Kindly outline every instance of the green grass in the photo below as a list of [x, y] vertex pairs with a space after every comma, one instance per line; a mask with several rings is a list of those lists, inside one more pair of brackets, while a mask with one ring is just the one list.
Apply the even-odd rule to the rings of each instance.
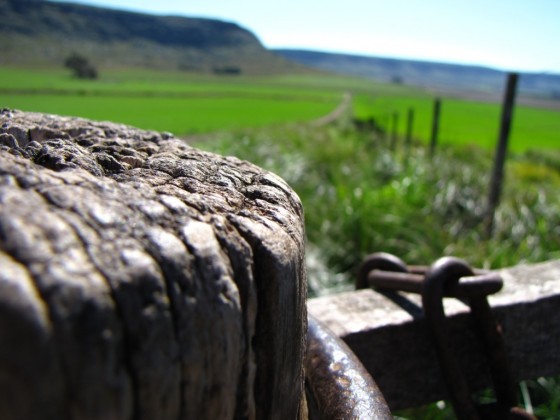
[[[354, 92], [354, 115], [363, 118], [372, 115], [381, 120], [395, 110], [401, 111], [400, 135], [404, 132], [404, 111], [411, 106], [416, 110], [414, 135], [419, 144], [426, 144], [431, 124], [432, 98], [424, 91], [400, 85], [381, 85], [367, 81], [327, 75], [290, 75], [254, 78], [243, 77], [221, 77], [173, 72], [118, 70], [104, 73], [99, 81], [78, 81], [61, 69], [32, 70], [3, 68], [0, 72], [0, 106], [121, 122], [145, 128], [185, 135], [195, 133], [221, 132], [219, 144], [208, 145], [223, 153], [234, 154], [277, 172], [296, 188], [308, 210], [307, 225], [310, 244], [321, 245], [321, 257], [330, 272], [348, 277], [364, 253], [380, 249], [395, 253], [411, 262], [425, 262], [445, 253], [467, 254], [479, 266], [497, 266], [555, 255], [548, 245], [558, 245], [558, 241], [545, 235], [547, 229], [553, 233], [557, 227], [548, 224], [558, 219], [554, 212], [545, 212], [548, 207], [556, 209], [556, 201], [548, 195], [546, 204], [541, 203], [543, 195], [534, 188], [558, 187], [558, 160], [538, 150], [558, 150], [555, 140], [560, 132], [560, 112], [520, 106], [516, 109], [511, 144], [516, 157], [508, 162], [508, 187], [519, 186], [510, 196], [516, 199], [501, 206], [498, 215], [497, 241], [482, 241], [480, 223], [484, 210], [494, 139], [498, 131], [499, 105], [454, 99], [443, 99], [440, 148], [434, 161], [425, 155], [423, 147], [415, 147], [406, 159], [391, 152], [380, 139], [374, 140], [371, 133], [358, 134], [349, 126], [309, 130], [298, 124], [324, 115], [336, 106], [345, 90]], [[527, 208], [544, 213], [527, 220]], [[520, 158], [530, 148], [538, 151]], [[513, 228], [513, 220], [523, 220]]]
[[322, 280], [312, 293], [324, 293], [324, 287], [349, 287], [347, 280], [352, 278], [363, 256], [381, 250], [398, 255], [409, 263], [429, 263], [441, 256], [453, 254], [466, 259], [476, 266], [490, 268], [509, 266], [526, 261], [539, 261], [560, 257], [560, 198], [557, 193], [560, 183], [560, 173], [554, 161], [544, 159], [548, 154], [540, 152], [516, 155], [508, 162], [504, 198], [497, 212], [495, 236], [489, 240], [485, 238], [483, 222], [492, 160], [491, 152], [479, 147], [442, 147], [433, 159], [426, 155], [424, 146], [414, 146], [407, 155], [390, 152], [385, 141], [372, 139], [371, 134], [360, 134], [348, 128], [311, 129], [299, 126], [288, 128], [245, 131], [237, 134], [230, 133], [199, 145], [224, 154], [231, 154], [251, 161], [283, 176], [301, 197], [306, 211], [306, 229], [315, 266], [321, 271]]
[[[390, 151], [386, 140], [373, 138], [372, 133], [358, 133], [349, 126], [331, 127], [316, 129], [294, 125], [289, 127], [229, 133], [201, 143], [199, 147], [249, 160], [284, 177], [301, 197], [304, 207], [308, 240], [307, 263], [310, 296], [352, 289], [356, 270], [365, 255], [379, 250], [396, 254], [409, 264], [429, 264], [444, 255], [454, 255], [466, 260], [475, 267], [496, 268], [560, 258], [560, 152], [536, 151], [512, 155], [506, 166], [506, 182], [502, 202], [498, 209], [493, 237], [487, 239], [484, 228], [484, 217], [492, 158], [490, 151], [476, 146], [448, 146], [440, 148], [433, 159], [427, 155], [425, 146], [418, 144], [407, 150]], [[541, 378], [537, 381], [527, 381], [535, 411], [542, 418], [558, 418], [560, 388], [558, 378]], [[449, 403], [443, 409], [434, 403], [424, 407], [393, 413], [405, 419], [454, 419]]]
[[[300, 196], [304, 204], [308, 242], [307, 259], [311, 296], [350, 288], [357, 267], [364, 255], [377, 251], [392, 252], [408, 263], [429, 263], [443, 255], [456, 255], [479, 267], [494, 268], [560, 257], [560, 149], [557, 144], [560, 128], [560, 112], [520, 106], [516, 107], [502, 203], [497, 210], [495, 235], [491, 238], [485, 238], [483, 223], [492, 158], [500, 111], [497, 104], [451, 99], [443, 99], [440, 145], [434, 158], [428, 156], [425, 149], [431, 126], [432, 98], [428, 93], [405, 86], [375, 84], [367, 81], [322, 75], [275, 76], [258, 78], [205, 76], [188, 74], [122, 70], [104, 73], [99, 81], [80, 81], [70, 78], [65, 71], [54, 69], [33, 70], [0, 68], [0, 106], [114, 121], [177, 134], [220, 132], [195, 146], [249, 160], [284, 177]], [[406, 109], [415, 108], [415, 144], [408, 150], [390, 151], [387, 140], [368, 132], [357, 132], [347, 120], [338, 125], [313, 129], [301, 123], [327, 113], [337, 105], [346, 90], [354, 94], [354, 114], [360, 118], [374, 117], [382, 124], [395, 110], [400, 113], [399, 135], [404, 133]], [[555, 380], [547, 379], [530, 385], [538, 394], [552, 395], [558, 388]], [[431, 406], [412, 414], [409, 418], [444, 418], [448, 415]], [[539, 401], [541, 413], [558, 413], [557, 404], [553, 398], [550, 404]]]
[[28, 70], [24, 69], [2, 68], [0, 72], [0, 106], [30, 111], [79, 116], [97, 120], [109, 120], [134, 125], [141, 128], [172, 132], [177, 135], [183, 135], [296, 122], [310, 121], [330, 112], [341, 100], [340, 85], [349, 79], [333, 77], [320, 77], [313, 79], [305, 75], [252, 78], [242, 77], [222, 77], [188, 74], [177, 72], [160, 72], [136, 70], [105, 72], [98, 81], [83, 81], [71, 78], [67, 72], [57, 69]]
[[[481, 241], [480, 222], [484, 212], [494, 140], [497, 133], [500, 110], [497, 104], [451, 99], [443, 99], [440, 148], [434, 161], [425, 155], [423, 147], [414, 147], [406, 159], [391, 152], [380, 139], [374, 140], [371, 133], [356, 133], [351, 126], [309, 130], [298, 124], [326, 114], [338, 104], [344, 91], [354, 93], [354, 114], [361, 119], [373, 115], [381, 121], [397, 109], [401, 114], [399, 134], [403, 135], [405, 110], [412, 106], [415, 110], [414, 138], [423, 145], [429, 136], [433, 98], [424, 91], [400, 85], [381, 85], [364, 80], [325, 75], [288, 75], [256, 78], [197, 75], [178, 72], [158, 72], [142, 70], [118, 70], [104, 73], [99, 81], [78, 81], [61, 69], [36, 70], [5, 68], [0, 70], [0, 106], [121, 122], [144, 128], [183, 134], [221, 132], [219, 144], [208, 144], [223, 153], [233, 154], [254, 162], [284, 176], [302, 197], [308, 210], [307, 225], [310, 242], [321, 246], [322, 259], [330, 271], [348, 277], [364, 253], [380, 249], [395, 253], [411, 262], [425, 262], [445, 253], [468, 254], [478, 266], [496, 266], [555, 255], [548, 245], [540, 248], [541, 243], [559, 244], [557, 240], [548, 238], [545, 230], [556, 231], [549, 223], [558, 219], [554, 212], [544, 212], [549, 207], [556, 209], [556, 200], [544, 195], [553, 204], [541, 203], [543, 195], [534, 188], [558, 187], [560, 160], [552, 157], [560, 127], [560, 112], [520, 106], [516, 108], [511, 143], [515, 158], [508, 162], [508, 187], [519, 186], [510, 196], [516, 199], [501, 206], [498, 215], [497, 241]], [[527, 220], [527, 208], [544, 213]], [[513, 228], [514, 219], [523, 220]]]
[[[466, 100], [442, 98], [439, 138], [438, 144], [447, 145], [477, 145], [487, 149], [494, 149], [498, 135], [501, 110], [501, 105], [496, 103], [488, 103]], [[392, 130], [391, 116], [396, 111], [399, 115], [398, 133], [402, 136], [406, 130], [407, 109], [414, 108], [413, 137], [427, 143], [431, 136], [433, 98], [425, 93], [418, 92], [413, 96], [407, 96], [402, 92], [394, 92], [390, 94], [382, 93], [378, 95], [360, 95], [355, 104], [355, 113], [363, 119], [373, 115], [388, 131]], [[510, 141], [510, 150], [521, 153], [531, 148], [554, 149], [560, 147], [560, 110], [550, 110], [519, 105], [515, 108]]]
[[235, 95], [274, 96], [279, 97], [312, 98], [318, 100], [339, 100], [340, 92], [349, 86], [365, 86], [368, 82], [334, 76], [291, 75], [254, 77], [240, 76], [219, 76], [178, 72], [151, 71], [138, 69], [114, 70], [102, 72], [98, 80], [81, 80], [71, 77], [68, 71], [63, 69], [49, 68], [38, 70], [11, 68], [0, 68], [0, 90], [25, 90], [40, 93], [45, 90], [54, 90], [68, 93], [93, 94], [101, 94], [106, 93], [128, 95], [174, 95], [178, 96], [197, 95], [220, 96]]
[[[144, 128], [171, 132], [181, 135], [299, 122], [316, 118], [327, 113], [337, 105], [343, 92], [353, 92], [354, 115], [359, 118], [375, 117], [379, 124], [390, 130], [392, 112], [399, 112], [399, 134], [404, 136], [407, 110], [411, 107], [415, 110], [413, 137], [425, 143], [430, 139], [433, 98], [428, 92], [407, 86], [375, 83], [366, 80], [322, 74], [285, 75], [261, 77], [224, 77], [174, 72], [123, 69], [102, 72], [99, 81], [76, 80], [63, 68], [28, 69], [27, 68], [0, 68], [0, 106], [32, 111], [49, 112], [104, 120], [108, 119]], [[476, 145], [492, 150], [497, 139], [500, 110], [499, 104], [444, 98], [442, 106], [439, 143], [443, 145]], [[559, 147], [560, 111], [516, 106], [509, 149], [521, 153], [531, 148], [554, 149]]]
[[311, 98], [319, 100], [339, 100], [341, 92], [351, 89], [369, 91], [374, 84], [367, 81], [340, 76], [322, 75], [285, 75], [256, 77], [238, 76], [231, 77], [179, 72], [170, 72], [133, 69], [114, 70], [102, 72], [98, 80], [81, 80], [72, 78], [67, 70], [55, 68], [36, 69], [5, 67], [0, 69], [0, 91], [25, 91], [35, 93], [52, 90], [70, 94], [85, 94], [100, 95], [105, 93], [129, 95], [175, 95], [180, 96], [201, 94], [210, 96], [243, 94], [247, 95], [304, 98]]
[[299, 100], [298, 101], [248, 97], [186, 98], [152, 97], [147, 96], [133, 97], [110, 97], [85, 95], [74, 97], [63, 95], [40, 94], [42, 95], [1, 95], [2, 102], [12, 108], [28, 111], [42, 112], [85, 117], [96, 120], [110, 120], [146, 129], [171, 132], [178, 135], [236, 129], [247, 127], [257, 127], [294, 121], [308, 121], [328, 113], [337, 103]]

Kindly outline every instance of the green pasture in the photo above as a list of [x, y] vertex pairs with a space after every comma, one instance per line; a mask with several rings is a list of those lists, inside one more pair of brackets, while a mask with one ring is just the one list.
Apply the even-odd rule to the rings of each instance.
[[[98, 81], [77, 81], [61, 70], [0, 69], [0, 108], [6, 107], [114, 121], [177, 134], [220, 132], [206, 137], [194, 146], [248, 160], [283, 177], [300, 196], [306, 212], [307, 262], [310, 296], [350, 289], [357, 267], [364, 256], [372, 252], [383, 251], [394, 253], [409, 263], [429, 263], [443, 255], [457, 255], [477, 267], [494, 268], [560, 258], [560, 146], [560, 112], [518, 105], [515, 111], [511, 147], [516, 152], [507, 160], [504, 192], [496, 214], [494, 236], [486, 237], [484, 221], [493, 150], [498, 131], [500, 108], [498, 104], [443, 98], [441, 118], [440, 146], [435, 156], [429, 156], [425, 146], [430, 136], [433, 96], [424, 91], [397, 85], [382, 85], [367, 81], [327, 75], [306, 75], [253, 78], [204, 76], [180, 73], [158, 73], [146, 71], [115, 71], [103, 73]], [[385, 138], [366, 131], [360, 132], [348, 121], [323, 127], [291, 123], [308, 121], [328, 113], [340, 103], [343, 92], [353, 92], [353, 113], [360, 118], [372, 117], [388, 126], [392, 112], [399, 111], [399, 135], [404, 135], [407, 108], [415, 109], [414, 133], [415, 142], [410, 149], [392, 150]], [[552, 378], [545, 383], [554, 385], [543, 401], [532, 398], [538, 414], [544, 418], [557, 418], [558, 384]], [[439, 408], [430, 405], [430, 418], [446, 418]], [[424, 418], [428, 415], [410, 414], [409, 418]]]
[[[414, 144], [408, 149], [392, 150], [386, 140], [367, 132], [361, 132], [342, 124], [323, 127], [296, 126], [246, 130], [211, 136], [195, 146], [208, 150], [245, 159], [276, 173], [285, 179], [301, 198], [305, 212], [305, 223], [307, 238], [306, 264], [308, 272], [309, 295], [314, 296], [352, 289], [358, 267], [365, 255], [382, 250], [397, 255], [410, 264], [429, 264], [444, 255], [453, 255], [464, 259], [474, 266], [491, 269], [560, 258], [560, 150], [533, 151], [514, 155], [508, 160], [503, 195], [496, 214], [494, 234], [489, 238], [485, 232], [485, 219], [493, 151], [475, 146], [442, 145], [434, 156], [430, 156], [423, 144]], [[532, 403], [539, 418], [558, 418], [559, 378], [541, 378], [528, 382]], [[445, 410], [432, 403], [425, 407], [395, 413], [402, 419], [453, 419], [449, 404]]]
[[54, 69], [33, 70], [0, 68], [0, 106], [30, 111], [78, 116], [98, 120], [108, 120], [133, 125], [141, 128], [172, 132], [179, 135], [239, 129], [243, 128], [310, 121], [329, 113], [340, 101], [342, 96], [340, 86], [347, 79], [334, 77], [283, 76], [258, 78], [205, 76], [173, 72], [157, 72], [141, 70], [117, 70], [103, 73], [101, 79], [93, 81], [73, 79], [64, 70]]
[[[319, 83], [310, 83], [311, 79], [307, 76], [247, 77], [239, 76], [235, 77], [217, 76], [187, 73], [144, 70], [139, 69], [113, 70], [101, 72], [100, 78], [96, 80], [81, 80], [74, 78], [64, 69], [49, 68], [41, 69], [0, 68], [0, 90], [26, 91], [38, 94], [46, 90], [77, 94], [99, 95], [103, 94], [140, 95], [170, 95], [223, 94], [252, 94], [256, 95], [310, 97], [317, 99], [330, 99], [337, 90], [336, 79], [319, 78]], [[328, 84], [332, 84], [332, 89], [328, 89]]]
[[[398, 134], [404, 137], [408, 108], [415, 109], [413, 136], [418, 142], [429, 142], [432, 120], [433, 95], [421, 89], [392, 84], [381, 84], [361, 79], [325, 74], [283, 75], [262, 77], [201, 75], [179, 72], [121, 69], [101, 72], [100, 79], [95, 81], [74, 79], [65, 69], [0, 68], [0, 106], [32, 111], [71, 115], [100, 120], [110, 120], [149, 129], [171, 132], [179, 136], [189, 134], [242, 129], [309, 121], [326, 114], [337, 106], [344, 92], [353, 93], [353, 114], [359, 118], [374, 117], [381, 126], [391, 132], [392, 113], [399, 113]], [[497, 138], [500, 115], [500, 104], [448, 98], [443, 97], [442, 102], [439, 143], [443, 145], [476, 145], [493, 150]], [[560, 111], [518, 105], [515, 110], [510, 145], [511, 151], [522, 152], [531, 149], [554, 149], [559, 147]]]
[[110, 120], [146, 129], [171, 132], [177, 135], [237, 129], [251, 127], [258, 127], [289, 122], [303, 122], [317, 118], [327, 113], [337, 104], [333, 101], [280, 100], [268, 98], [234, 97], [228, 96], [219, 97], [177, 98], [140, 96], [142, 97], [96, 96], [79, 96], [40, 94], [38, 95], [2, 95], [2, 106], [24, 110], [85, 117], [95, 120]]
[[[458, 99], [442, 98], [438, 143], [445, 145], [475, 145], [494, 150], [498, 136], [501, 110], [501, 104]], [[398, 116], [398, 132], [400, 136], [405, 136], [408, 108], [414, 109], [413, 138], [424, 143], [428, 143], [431, 136], [433, 107], [434, 97], [425, 93], [417, 93], [413, 96], [383, 93], [378, 95], [359, 95], [354, 102], [354, 110], [357, 116], [364, 118], [373, 116], [388, 132], [392, 132], [392, 114], [396, 112]], [[554, 110], [518, 105], [515, 109], [509, 145], [512, 151], [521, 152], [531, 149], [560, 149], [560, 110]]]

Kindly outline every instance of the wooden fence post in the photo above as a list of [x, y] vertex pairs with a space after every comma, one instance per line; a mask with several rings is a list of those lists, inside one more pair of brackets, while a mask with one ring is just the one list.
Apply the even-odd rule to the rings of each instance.
[[501, 123], [495, 157], [493, 171], [491, 179], [486, 218], [486, 233], [489, 238], [492, 234], [494, 222], [495, 211], [499, 203], [503, 181], [503, 173], [507, 150], [515, 100], [515, 96], [518, 77], [518, 73], [510, 73], [508, 76], [506, 89], [503, 102], [501, 119]]
[[390, 116], [386, 114], [384, 114], [381, 119], [381, 123], [380, 126], [382, 127], [383, 131], [383, 140], [386, 141], [389, 139], [389, 134]]
[[[26, 419], [234, 419], [304, 419], [304, 370], [307, 325], [303, 209], [298, 197], [282, 179], [245, 161], [202, 152], [171, 136], [113, 123], [0, 109], [0, 136], [5, 144], [0, 154], [0, 268], [0, 416], [3, 420]], [[181, 179], [193, 180], [186, 188]]]
[[398, 116], [399, 118], [398, 112], [394, 111], [392, 115], [392, 125], [391, 142], [390, 147], [392, 151], [396, 150], [398, 121]]
[[408, 110], [407, 118], [406, 139], [406, 148], [410, 147], [412, 140], [413, 123], [414, 119], [414, 110], [411, 106]]
[[437, 97], [434, 101], [433, 112], [432, 130], [431, 137], [430, 150], [430, 154], [433, 156], [437, 144], [439, 128], [440, 115], [441, 105], [441, 99]]

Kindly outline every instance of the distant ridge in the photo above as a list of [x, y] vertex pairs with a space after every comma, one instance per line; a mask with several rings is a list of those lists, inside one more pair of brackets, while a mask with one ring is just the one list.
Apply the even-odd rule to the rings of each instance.
[[[161, 16], [44, 0], [0, 0], [0, 66], [61, 66], [70, 53], [77, 52], [85, 56], [98, 68], [145, 68], [227, 74], [279, 74], [324, 71], [369, 78], [385, 82], [413, 85], [444, 91], [476, 91], [492, 95], [499, 95], [504, 87], [505, 72], [485, 67], [396, 59], [292, 49], [267, 50], [252, 32], [234, 23], [211, 19], [170, 16]], [[554, 100], [555, 104], [560, 102], [560, 74], [522, 73], [520, 81], [520, 92], [525, 95]]]
[[0, 65], [59, 65], [70, 52], [77, 51], [102, 67], [135, 67], [205, 71], [216, 69], [235, 69], [247, 74], [281, 72], [300, 67], [266, 50], [254, 34], [236, 24], [217, 20], [168, 16], [160, 16], [87, 6], [69, 3], [60, 3], [41, 0], [0, 0]]
[[[499, 92], [503, 89], [506, 72], [485, 67], [400, 59], [373, 57], [347, 54], [291, 49], [273, 49], [274, 52], [288, 59], [316, 69], [343, 74], [369, 78], [385, 82], [400, 83], [430, 88], [454, 90], [472, 90], [491, 93]], [[560, 100], [560, 75], [540, 73], [522, 73], [519, 88], [521, 93]]]

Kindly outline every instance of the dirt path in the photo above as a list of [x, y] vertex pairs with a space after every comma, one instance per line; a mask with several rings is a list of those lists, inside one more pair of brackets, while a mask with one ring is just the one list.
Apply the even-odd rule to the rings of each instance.
[[321, 117], [315, 120], [311, 121], [311, 125], [315, 127], [320, 127], [332, 123], [346, 115], [350, 109], [352, 102], [352, 96], [350, 92], [345, 92], [342, 100], [340, 104], [332, 111], [328, 114]]
[[[332, 123], [346, 115], [351, 110], [352, 100], [352, 94], [346, 91], [343, 95], [342, 100], [336, 108], [327, 114], [308, 123], [313, 127], [320, 127]], [[199, 143], [213, 139], [220, 134], [220, 131], [216, 132], [196, 134], [182, 136], [179, 138], [189, 144]]]

